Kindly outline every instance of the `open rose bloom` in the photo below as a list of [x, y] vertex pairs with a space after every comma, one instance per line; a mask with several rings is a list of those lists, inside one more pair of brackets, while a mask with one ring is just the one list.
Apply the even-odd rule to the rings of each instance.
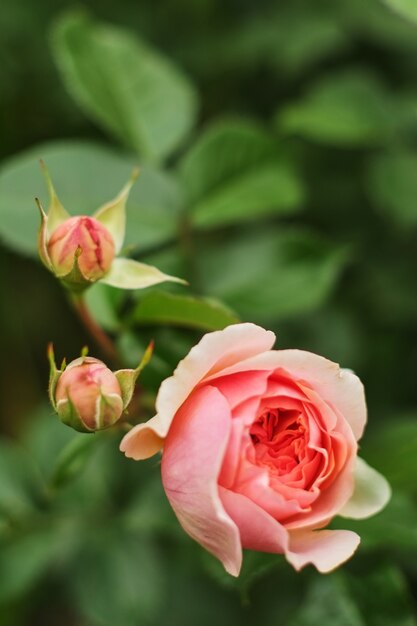
[[237, 576], [241, 568], [242, 548], [281, 554], [298, 570], [310, 562], [321, 572], [328, 572], [348, 559], [358, 546], [360, 539], [356, 533], [346, 530], [322, 530], [335, 515], [358, 519], [368, 517], [379, 511], [388, 501], [391, 492], [384, 478], [357, 457], [358, 443], [366, 422], [366, 407], [363, 386], [353, 373], [322, 357], [299, 350], [271, 350], [275, 340], [274, 334], [252, 324], [240, 324], [206, 335], [178, 366], [173, 376], [162, 383], [157, 400], [157, 415], [146, 423], [136, 426], [123, 439], [121, 449], [129, 458], [144, 459], [162, 450], [162, 480], [168, 498], [181, 524], [187, 533], [221, 561], [230, 574]]

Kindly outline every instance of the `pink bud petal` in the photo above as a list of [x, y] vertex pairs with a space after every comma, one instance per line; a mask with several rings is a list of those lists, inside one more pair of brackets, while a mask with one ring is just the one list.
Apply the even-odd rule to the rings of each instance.
[[83, 357], [70, 363], [58, 380], [55, 391], [55, 399], [58, 413], [65, 423], [79, 430], [96, 431], [114, 424], [121, 416], [123, 409], [123, 404], [119, 382], [113, 372], [107, 368], [105, 364], [98, 360], [90, 357]]
[[64, 277], [72, 271], [77, 251], [81, 250], [78, 260], [78, 267], [84, 277], [91, 281], [99, 280], [109, 271], [115, 255], [115, 247], [112, 237], [106, 228], [99, 222], [93, 218], [86, 216], [77, 216], [69, 219], [59, 225], [52, 234], [48, 242], [48, 252], [55, 274], [60, 277]]

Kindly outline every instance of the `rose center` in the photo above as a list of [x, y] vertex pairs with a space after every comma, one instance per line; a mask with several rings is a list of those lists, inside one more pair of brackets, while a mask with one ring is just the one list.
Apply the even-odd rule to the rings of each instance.
[[263, 465], [267, 465], [281, 476], [289, 473], [301, 462], [305, 455], [307, 429], [304, 416], [299, 411], [293, 410], [266, 409], [252, 425], [249, 432], [255, 450], [256, 462]]

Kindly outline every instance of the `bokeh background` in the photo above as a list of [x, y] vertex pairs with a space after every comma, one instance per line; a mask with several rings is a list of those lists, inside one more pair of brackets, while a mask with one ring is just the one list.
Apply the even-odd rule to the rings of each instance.
[[[0, 359], [0, 626], [192, 626], [260, 624], [267, 626], [415, 626], [417, 594], [417, 421], [416, 398], [417, 346], [417, 7], [406, 0], [198, 0], [90, 0], [76, 6], [69, 0], [3, 0], [0, 21]], [[358, 554], [338, 572], [323, 577], [310, 567], [297, 575], [281, 556], [248, 553], [240, 579], [229, 578], [218, 563], [183, 533], [168, 506], [160, 484], [158, 460], [137, 464], [118, 453], [119, 430], [99, 437], [77, 435], [58, 422], [45, 400], [48, 374], [44, 346], [53, 340], [58, 358], [75, 358], [87, 342], [93, 355], [101, 355], [71, 309], [62, 288], [37, 260], [35, 195], [48, 202], [37, 159], [45, 159], [64, 205], [72, 213], [89, 213], [116, 194], [138, 162], [143, 172], [129, 199], [127, 247], [132, 256], [190, 280], [190, 288], [168, 286], [127, 295], [97, 284], [87, 295], [93, 314], [116, 340], [127, 366], [136, 364], [150, 338], [156, 338], [156, 353], [141, 379], [139, 420], [151, 415], [156, 388], [203, 333], [239, 320], [258, 322], [278, 332], [278, 345], [315, 351], [356, 371], [366, 385], [370, 421], [362, 445], [362, 456], [387, 476], [394, 490], [391, 502], [383, 513], [365, 522], [334, 521], [333, 525], [356, 530], [363, 538]]]

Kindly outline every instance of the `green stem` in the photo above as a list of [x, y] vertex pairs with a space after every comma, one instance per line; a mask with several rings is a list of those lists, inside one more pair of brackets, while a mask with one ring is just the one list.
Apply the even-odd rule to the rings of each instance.
[[96, 343], [100, 348], [102, 352], [111, 363], [118, 367], [121, 360], [116, 347], [113, 341], [105, 332], [92, 316], [84, 299], [83, 295], [77, 294], [71, 294], [71, 302], [79, 318]]

